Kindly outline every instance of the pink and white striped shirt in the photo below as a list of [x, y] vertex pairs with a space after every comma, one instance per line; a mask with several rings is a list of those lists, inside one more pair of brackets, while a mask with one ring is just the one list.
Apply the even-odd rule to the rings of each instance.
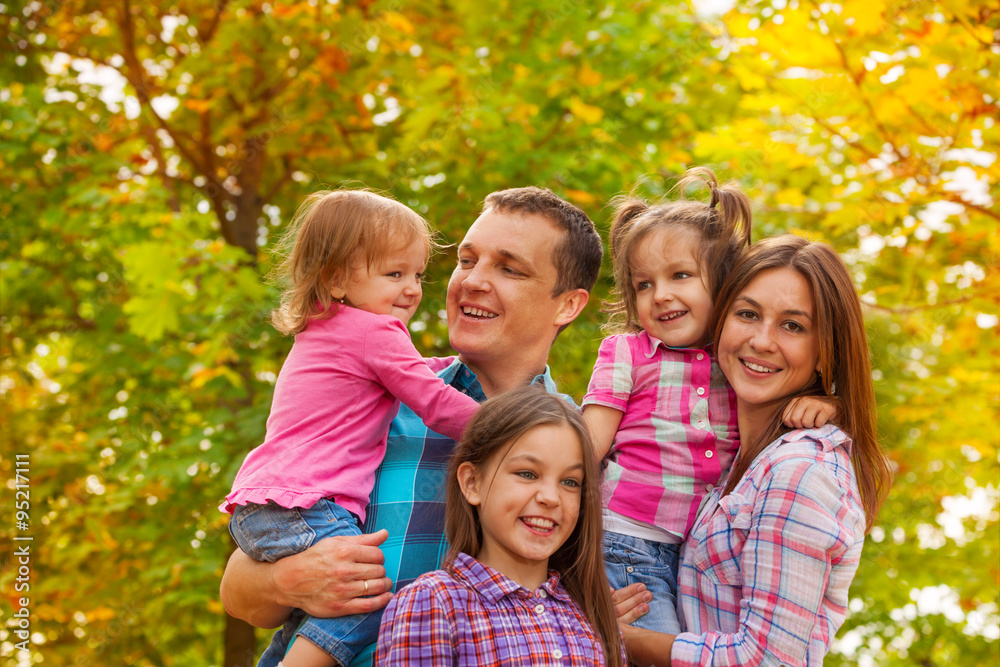
[[703, 349], [672, 349], [644, 332], [613, 335], [602, 341], [584, 404], [598, 404], [624, 412], [606, 463], [601, 486], [604, 508], [630, 519], [655, 526], [683, 539], [692, 526], [700, 503], [730, 467], [739, 446], [735, 396], [713, 357]]

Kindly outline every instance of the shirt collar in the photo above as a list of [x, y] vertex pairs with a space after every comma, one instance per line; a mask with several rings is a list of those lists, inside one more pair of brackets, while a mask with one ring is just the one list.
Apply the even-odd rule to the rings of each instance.
[[[474, 371], [456, 357], [451, 364], [438, 374], [445, 382], [465, 393], [479, 402], [484, 402], [486, 398], [481, 385]], [[547, 364], [542, 373], [535, 376], [530, 384], [542, 386], [549, 393], [558, 395], [572, 402], [572, 398], [557, 391], [557, 387], [550, 373], [550, 369]]]
[[651, 336], [645, 331], [640, 331], [639, 336], [642, 341], [643, 354], [648, 358], [652, 358], [657, 352], [658, 348], [679, 353], [693, 353], [703, 352], [711, 354], [712, 343], [708, 343], [704, 348], [692, 348], [672, 347], [668, 346], [660, 340]]
[[[512, 596], [524, 599], [530, 598], [534, 593], [496, 570], [485, 565], [469, 555], [460, 552], [456, 557], [453, 566], [454, 576], [461, 581], [470, 589], [492, 605], [497, 605], [504, 597]], [[548, 570], [548, 578], [539, 588], [555, 599], [565, 602], [570, 600], [568, 593], [559, 583], [561, 575], [555, 570]]]

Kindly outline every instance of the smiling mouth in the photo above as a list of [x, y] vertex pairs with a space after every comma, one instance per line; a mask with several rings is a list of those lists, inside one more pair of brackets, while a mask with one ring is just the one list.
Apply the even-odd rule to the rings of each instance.
[[755, 372], [762, 373], [776, 373], [779, 369], [774, 369], [759, 365], [748, 361], [744, 359], [740, 359], [740, 362], [746, 367], [751, 370]]
[[490, 319], [496, 318], [499, 315], [473, 307], [465, 306], [461, 308], [464, 315], [477, 318]]
[[662, 322], [666, 322], [674, 320], [686, 314], [689, 311], [675, 311], [662, 315], [658, 319]]
[[521, 520], [526, 526], [535, 531], [548, 533], [553, 531], [557, 524], [552, 520], [540, 517], [521, 517]]

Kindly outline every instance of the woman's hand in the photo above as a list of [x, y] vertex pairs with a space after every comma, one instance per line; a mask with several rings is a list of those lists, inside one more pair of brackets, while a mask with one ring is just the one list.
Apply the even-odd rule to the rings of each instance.
[[614, 609], [619, 625], [623, 627], [629, 625], [650, 611], [648, 603], [652, 600], [653, 596], [642, 583], [636, 583], [621, 589], [612, 590], [612, 598]]

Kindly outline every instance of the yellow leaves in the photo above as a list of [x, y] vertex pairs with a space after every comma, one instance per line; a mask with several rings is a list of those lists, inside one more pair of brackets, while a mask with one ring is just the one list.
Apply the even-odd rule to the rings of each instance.
[[591, 194], [585, 191], [568, 189], [563, 192], [572, 201], [582, 206], [589, 206], [594, 204], [597, 202], [597, 198]]
[[[942, 97], [940, 93], [941, 81], [936, 72], [932, 69], [916, 67], [909, 67], [903, 75], [901, 83], [896, 91], [896, 95], [911, 104], [921, 104], [926, 103], [938, 105]], [[889, 98], [888, 101], [896, 98]]]
[[539, 113], [539, 107], [534, 104], [529, 104], [522, 103], [515, 105], [514, 109], [508, 114], [508, 120], [512, 122], [526, 123], [533, 118]]
[[395, 12], [387, 12], [381, 15], [381, 19], [388, 25], [394, 29], [406, 35], [413, 35], [416, 31], [412, 23], [406, 17], [399, 13]]
[[185, 102], [185, 107], [200, 114], [209, 111], [211, 107], [211, 100], [186, 99]]
[[35, 613], [40, 620], [52, 620], [63, 624], [69, 620], [69, 614], [64, 610], [51, 604], [43, 603], [35, 607]]
[[601, 108], [584, 103], [579, 97], [574, 97], [570, 100], [569, 107], [572, 114], [580, 119], [587, 124], [597, 124], [603, 117], [604, 113]]
[[767, 79], [758, 73], [751, 70], [742, 63], [735, 63], [732, 69], [744, 91], [750, 91], [765, 88], [767, 84]]
[[846, 22], [849, 17], [855, 19], [850, 27], [852, 32], [859, 35], [873, 35], [882, 31], [885, 27], [886, 0], [845, 0], [842, 15]]
[[532, 74], [532, 70], [525, 66], [517, 63], [514, 67], [514, 79], [522, 81], [528, 79]]
[[107, 621], [115, 618], [116, 614], [115, 610], [109, 607], [103, 605], [84, 613], [87, 619], [87, 620], [91, 622]]
[[774, 196], [775, 201], [780, 205], [785, 205], [797, 208], [802, 207], [805, 203], [807, 198], [801, 190], [793, 188], [781, 189]]
[[209, 612], [215, 615], [222, 615], [224, 610], [223, 606], [219, 600], [215, 599], [209, 599], [206, 604], [206, 606]]
[[578, 82], [583, 86], [589, 87], [596, 86], [601, 83], [603, 77], [600, 73], [592, 69], [585, 63], [580, 69], [577, 75]]

